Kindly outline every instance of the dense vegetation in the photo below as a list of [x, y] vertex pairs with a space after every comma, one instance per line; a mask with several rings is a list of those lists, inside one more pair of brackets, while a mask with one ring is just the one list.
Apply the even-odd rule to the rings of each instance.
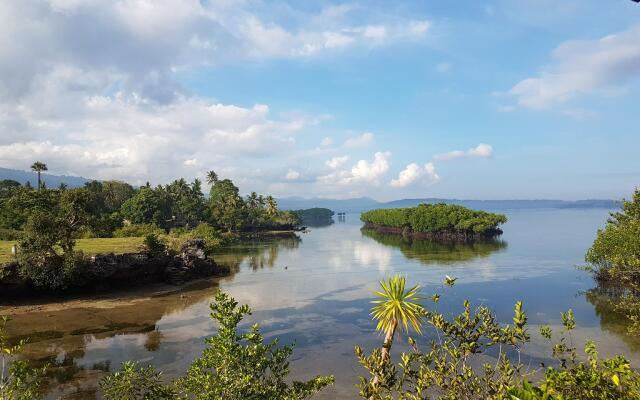
[[[214, 246], [240, 233], [270, 230], [292, 230], [301, 223], [295, 212], [278, 210], [275, 198], [252, 193], [243, 198], [231, 180], [220, 178], [211, 170], [207, 176], [210, 187], [209, 199], [204, 196], [201, 180], [195, 179], [190, 183], [181, 178], [169, 184], [152, 187], [148, 184], [138, 189], [126, 183], [115, 181], [91, 181], [81, 188], [68, 188], [63, 185], [57, 188], [48, 188], [39, 178], [37, 189], [9, 180], [0, 181], [0, 240], [13, 240], [19, 243], [18, 258], [21, 275], [36, 287], [57, 290], [72, 286], [80, 277], [85, 261], [83, 253], [76, 250], [76, 240], [80, 238], [147, 237], [147, 244], [157, 242], [176, 248], [180, 247], [179, 242], [199, 235]], [[46, 164], [34, 162], [33, 171], [46, 171]]]
[[623, 202], [621, 211], [612, 213], [604, 229], [599, 230], [592, 246], [588, 251], [585, 258], [599, 285], [598, 293], [608, 293], [612, 308], [626, 315], [630, 323], [629, 332], [636, 334], [640, 331], [640, 189], [636, 189], [631, 199]]
[[326, 226], [334, 223], [333, 219], [334, 213], [332, 210], [325, 208], [312, 208], [308, 209], [300, 210], [295, 210], [294, 212], [302, 222], [305, 226]]
[[[540, 328], [540, 335], [549, 342], [552, 362], [538, 369], [522, 356], [523, 346], [532, 338], [527, 325], [528, 317], [521, 302], [516, 303], [511, 324], [501, 324], [488, 307], [474, 307], [465, 299], [460, 314], [452, 315], [449, 305], [444, 312], [438, 310], [444, 291], [455, 284], [456, 279], [447, 277], [440, 292], [424, 298], [419, 286], [407, 287], [404, 277], [395, 276], [382, 282], [371, 313], [384, 337], [383, 345], [367, 355], [362, 348], [356, 347], [356, 356], [368, 374], [361, 377], [358, 386], [360, 397], [373, 400], [412, 399], [474, 400], [565, 400], [636, 399], [640, 397], [640, 375], [623, 355], [605, 359], [599, 358], [596, 344], [587, 340], [582, 357], [572, 343], [571, 334], [576, 325], [571, 309], [561, 314], [562, 328], [554, 333], [547, 325]], [[242, 329], [241, 321], [250, 311], [248, 306], [239, 306], [235, 300], [220, 291], [211, 305], [211, 317], [218, 322], [217, 334], [206, 340], [206, 348], [181, 377], [169, 382], [154, 367], [142, 367], [133, 362], [125, 362], [120, 370], [105, 377], [100, 384], [101, 395], [107, 400], [184, 399], [247, 399], [292, 400], [308, 398], [333, 382], [332, 376], [318, 376], [306, 382], [291, 382], [289, 360], [293, 346], [280, 346], [277, 340], [267, 344], [257, 325]], [[4, 362], [11, 361], [11, 367], [0, 376], [0, 399], [38, 399], [44, 371], [31, 368], [27, 363], [18, 360], [19, 346], [10, 346], [4, 335], [4, 325], [0, 325], [0, 356]], [[411, 349], [393, 361], [391, 352], [394, 340], [402, 331], [428, 334], [428, 339], [408, 338]], [[540, 376], [539, 380], [532, 382], [532, 376]], [[431, 306], [423, 304], [429, 298]]]
[[396, 228], [418, 233], [456, 233], [472, 235], [493, 235], [501, 232], [497, 226], [506, 222], [506, 218], [504, 215], [472, 210], [462, 206], [449, 204], [422, 204], [416, 207], [410, 208], [384, 209], [375, 209], [362, 213], [361, 220], [368, 224]]

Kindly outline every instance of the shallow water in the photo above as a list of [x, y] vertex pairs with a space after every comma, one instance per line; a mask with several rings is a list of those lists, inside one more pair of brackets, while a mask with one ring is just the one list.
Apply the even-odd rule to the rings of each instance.
[[[241, 244], [225, 249], [215, 256], [217, 262], [231, 265], [235, 273], [218, 281], [203, 282], [179, 292], [154, 297], [147, 293], [104, 297], [100, 300], [70, 302], [66, 304], [0, 308], [0, 313], [15, 313], [13, 336], [32, 335], [33, 339], [26, 349], [29, 357], [56, 365], [56, 383], [52, 385], [50, 398], [94, 399], [96, 383], [105, 370], [114, 370], [123, 360], [132, 359], [154, 365], [170, 376], [182, 373], [204, 347], [202, 340], [216, 331], [209, 318], [208, 305], [218, 286], [254, 310], [249, 322], [259, 321], [267, 337], [280, 337], [283, 342], [296, 341], [292, 367], [297, 378], [308, 378], [317, 374], [335, 374], [337, 383], [317, 398], [355, 398], [357, 377], [362, 373], [352, 352], [355, 344], [369, 349], [381, 343], [368, 314], [373, 290], [381, 279], [394, 273], [406, 275], [410, 283], [421, 283], [426, 294], [443, 291], [441, 283], [445, 275], [458, 277], [455, 287], [446, 291], [438, 307], [448, 313], [456, 311], [463, 299], [492, 307], [502, 322], [510, 322], [514, 303], [523, 300], [531, 325], [532, 343], [525, 348], [524, 357], [533, 365], [545, 360], [549, 349], [536, 332], [539, 324], [560, 325], [560, 311], [573, 308], [579, 326], [573, 337], [579, 347], [586, 337], [596, 340], [602, 355], [625, 353], [637, 367], [640, 360], [640, 340], [626, 336], [618, 317], [585, 293], [595, 285], [588, 274], [577, 269], [597, 230], [606, 222], [607, 210], [527, 210], [506, 212], [509, 218], [501, 238], [495, 242], [473, 245], [441, 245], [404, 241], [397, 237], [361, 231], [358, 215], [347, 215], [346, 220], [327, 227], [313, 228], [298, 240], [286, 239]], [[394, 344], [394, 353], [401, 351], [405, 343]]]

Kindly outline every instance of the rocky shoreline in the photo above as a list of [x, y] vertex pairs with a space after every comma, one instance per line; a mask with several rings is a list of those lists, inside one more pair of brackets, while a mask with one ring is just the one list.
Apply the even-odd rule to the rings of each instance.
[[401, 235], [416, 240], [427, 240], [443, 242], [452, 242], [465, 243], [492, 239], [499, 236], [504, 232], [501, 229], [497, 228], [481, 234], [471, 232], [459, 231], [422, 232], [416, 232], [408, 228], [397, 227], [377, 224], [366, 222], [362, 228], [376, 231], [380, 233]]
[[[83, 272], [82, 283], [68, 290], [70, 292], [104, 291], [153, 283], [165, 283], [173, 285], [180, 285], [192, 280], [214, 276], [227, 276], [230, 272], [228, 267], [217, 265], [215, 261], [206, 254], [204, 240], [195, 239], [188, 241], [176, 255], [168, 252], [156, 253], [145, 252], [118, 254], [105, 254], [88, 257], [86, 266]], [[11, 263], [4, 266], [3, 274], [0, 278], [0, 298], [31, 295], [37, 291], [19, 275], [17, 263]]]

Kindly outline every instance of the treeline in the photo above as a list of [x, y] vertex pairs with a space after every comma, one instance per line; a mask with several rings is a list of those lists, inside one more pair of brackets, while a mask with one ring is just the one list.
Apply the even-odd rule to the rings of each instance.
[[294, 212], [300, 219], [304, 225], [313, 226], [324, 226], [332, 224], [334, 222], [333, 219], [334, 213], [332, 210], [325, 208], [319, 208], [315, 208], [296, 210]]
[[498, 227], [508, 220], [505, 215], [473, 210], [462, 206], [449, 204], [421, 204], [416, 207], [408, 208], [384, 209], [374, 209], [361, 214], [361, 220], [366, 223], [374, 225], [397, 228], [419, 233], [446, 233], [478, 235], [488, 235], [501, 233]]
[[78, 226], [77, 237], [105, 237], [134, 235], [140, 229], [124, 227], [131, 225], [152, 226], [167, 232], [175, 228], [191, 229], [202, 223], [206, 223], [217, 229], [228, 232], [293, 229], [301, 223], [295, 212], [280, 211], [274, 198], [253, 193], [245, 197], [240, 196], [238, 187], [229, 179], [218, 179], [215, 173], [210, 173], [208, 181], [210, 188], [210, 198], [205, 197], [202, 188], [202, 183], [198, 178], [189, 183], [184, 179], [177, 179], [169, 184], [152, 187], [148, 184], [137, 189], [126, 183], [117, 181], [93, 181], [80, 188], [69, 189], [63, 186], [53, 189], [24, 186], [15, 181], [8, 180], [0, 181], [0, 239], [9, 240], [17, 239], [26, 226], [30, 217], [39, 212], [46, 213], [66, 212], [72, 223]]

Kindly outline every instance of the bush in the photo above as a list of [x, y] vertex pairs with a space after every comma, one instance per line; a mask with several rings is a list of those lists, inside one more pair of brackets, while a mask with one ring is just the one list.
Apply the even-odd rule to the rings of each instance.
[[406, 229], [407, 228], [414, 232], [428, 233], [447, 232], [471, 234], [485, 234], [500, 233], [498, 226], [507, 222], [506, 215], [478, 211], [457, 205], [447, 204], [422, 204], [413, 208], [379, 209], [371, 210], [361, 214], [361, 220], [366, 223]]
[[306, 382], [290, 381], [288, 377], [290, 371], [288, 358], [292, 355], [293, 345], [279, 347], [277, 340], [266, 344], [257, 324], [253, 325], [248, 332], [242, 333], [238, 331], [238, 326], [245, 316], [250, 314], [250, 308], [246, 305], [238, 307], [237, 302], [224, 293], [219, 292], [210, 306], [212, 319], [218, 322], [218, 333], [206, 340], [207, 345], [201, 357], [196, 359], [183, 377], [174, 382], [172, 386], [161, 385], [160, 375], [151, 368], [138, 368], [132, 363], [125, 363], [122, 370], [111, 375], [103, 380], [100, 386], [107, 400], [134, 399], [164, 399], [174, 398], [204, 400], [209, 399], [241, 400], [250, 399], [297, 400], [308, 398], [334, 382], [333, 377], [319, 376]]
[[193, 239], [201, 239], [205, 241], [205, 251], [209, 254], [221, 245], [225, 241], [222, 234], [210, 225], [205, 223], [201, 223], [192, 229], [180, 228], [175, 228], [171, 230], [170, 234], [166, 237], [169, 248], [174, 251], [180, 251], [185, 243]]
[[154, 224], [130, 224], [118, 229], [113, 232], [113, 237], [117, 237], [121, 238], [126, 237], [142, 237], [153, 234], [160, 236], [165, 234], [165, 230]]
[[[9, 317], [0, 315], [0, 364], [2, 367], [0, 370], [0, 399], [5, 400], [32, 400], [42, 398], [39, 390], [42, 384], [42, 379], [46, 371], [46, 367], [39, 369], [32, 368], [27, 362], [16, 358], [19, 354], [24, 343], [26, 342], [22, 341], [16, 345], [9, 345], [6, 333], [6, 326], [10, 319]], [[11, 365], [6, 369], [4, 367], [8, 365]]]
[[23, 231], [13, 229], [1, 228], [0, 229], [0, 240], [8, 241], [12, 241], [19, 240], [22, 236]]
[[143, 243], [143, 245], [147, 252], [156, 255], [166, 252], [167, 246], [162, 239], [161, 241], [159, 236], [153, 233], [152, 233], [145, 236]]
[[[621, 355], [608, 359], [599, 359], [595, 344], [588, 341], [585, 347], [586, 361], [579, 361], [576, 348], [572, 346], [571, 331], [576, 327], [572, 310], [561, 314], [562, 328], [558, 341], [552, 346], [552, 356], [555, 365], [545, 366], [544, 378], [535, 384], [527, 380], [533, 371], [526, 370], [527, 363], [521, 360], [521, 348], [531, 339], [527, 327], [527, 317], [521, 302], [516, 303], [512, 323], [507, 325], [500, 324], [494, 314], [486, 307], [473, 308], [465, 299], [462, 313], [449, 317], [437, 311], [425, 310], [426, 325], [435, 329], [434, 339], [422, 350], [416, 341], [410, 338], [411, 351], [402, 353], [399, 364], [383, 361], [380, 349], [375, 349], [369, 356], [361, 349], [356, 347], [356, 356], [369, 373], [369, 377], [360, 377], [360, 397], [371, 400], [414, 399], [433, 399], [542, 400], [598, 400], [611, 399], [630, 400], [640, 398], [640, 374], [631, 368], [628, 360]], [[550, 327], [540, 327], [540, 335], [551, 342], [553, 336]], [[441, 296], [435, 293], [431, 298], [435, 305]], [[455, 279], [447, 277], [446, 286], [452, 286]], [[496, 356], [495, 361], [488, 362], [487, 355]]]

